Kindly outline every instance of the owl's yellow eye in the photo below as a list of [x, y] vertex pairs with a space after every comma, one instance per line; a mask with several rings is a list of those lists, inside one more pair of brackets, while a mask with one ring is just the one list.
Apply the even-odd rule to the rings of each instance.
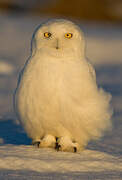
[[51, 37], [52, 34], [49, 32], [45, 32], [44, 35], [44, 37], [48, 38]]
[[65, 36], [65, 38], [69, 38], [68, 39], [72, 38], [73, 34], [71, 33], [66, 33]]

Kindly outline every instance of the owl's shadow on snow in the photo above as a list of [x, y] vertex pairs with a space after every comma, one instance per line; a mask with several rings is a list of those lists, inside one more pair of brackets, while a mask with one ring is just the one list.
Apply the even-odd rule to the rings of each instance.
[[4, 144], [8, 144], [21, 145], [27, 145], [31, 144], [31, 140], [29, 139], [24, 131], [21, 126], [15, 123], [14, 120], [9, 119], [7, 120], [0, 120], [0, 139], [1, 137], [4, 141]]

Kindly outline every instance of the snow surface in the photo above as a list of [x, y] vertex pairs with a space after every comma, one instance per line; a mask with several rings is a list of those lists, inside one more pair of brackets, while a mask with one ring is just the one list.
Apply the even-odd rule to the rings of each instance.
[[44, 20], [45, 18], [12, 15], [8, 16], [2, 13], [0, 16], [0, 179], [3, 180], [9, 179], [13, 180], [20, 179], [57, 179], [61, 180], [68, 179], [72, 180], [73, 179], [103, 179], [110, 180], [108, 179], [118, 180], [122, 179], [122, 105], [122, 49], [122, 26], [117, 25], [115, 26], [111, 25], [83, 23], [80, 23], [85, 35], [87, 44], [86, 48], [87, 56], [96, 67], [97, 79], [99, 85], [112, 94], [113, 98], [112, 105], [114, 109], [113, 124], [113, 130], [107, 133], [102, 139], [97, 142], [90, 142], [86, 149], [80, 153], [75, 153], [57, 152], [51, 149], [38, 149], [30, 145], [31, 141], [26, 135], [15, 116], [13, 112], [13, 93], [15, 89], [18, 75], [18, 73], [29, 55], [30, 51], [30, 42], [32, 34], [36, 26]]
[[5, 60], [0, 59], [0, 74], [3, 75], [9, 75], [13, 73], [14, 71], [14, 66], [13, 66], [7, 62], [5, 62]]

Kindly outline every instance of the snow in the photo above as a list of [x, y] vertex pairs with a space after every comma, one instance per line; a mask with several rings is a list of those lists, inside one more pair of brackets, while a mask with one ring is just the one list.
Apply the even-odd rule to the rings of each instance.
[[27, 169], [32, 171], [43, 172], [90, 172], [88, 171], [94, 172], [98, 172], [106, 170], [107, 171], [113, 170], [116, 171], [122, 171], [122, 161], [121, 156], [118, 157], [114, 156], [104, 153], [96, 151], [90, 150], [85, 150], [81, 153], [75, 153], [77, 154], [65, 152], [57, 152], [53, 150], [49, 149], [40, 149], [34, 148], [31, 146], [21, 146], [5, 145], [1, 147], [0, 152], [0, 163], [0, 168], [7, 169], [15, 170], [20, 170]]
[[7, 62], [4, 61], [6, 60], [1, 60], [0, 58], [0, 74], [7, 75], [12, 74], [14, 71], [14, 67], [12, 65]]
[[13, 93], [15, 89], [19, 70], [21, 69], [26, 60], [29, 55], [30, 49], [30, 42], [32, 34], [36, 26], [46, 18], [21, 16], [13, 15], [8, 16], [2, 13], [0, 16], [0, 60], [0, 179], [4, 180], [9, 179], [13, 180], [20, 179], [60, 179], [58, 180], [67, 179], [102, 179], [106, 180], [111, 179], [117, 180], [122, 179], [122, 125], [122, 79], [121, 81], [122, 73], [122, 51], [121, 53], [122, 45], [122, 26], [117, 25], [81, 23], [81, 27], [83, 28], [85, 34], [87, 45], [86, 50], [87, 56], [95, 66], [97, 75], [97, 80], [99, 85], [112, 94], [113, 98], [112, 105], [114, 109], [113, 124], [113, 130], [107, 133], [102, 139], [97, 142], [90, 142], [86, 149], [80, 153], [72, 153], [60, 152], [50, 149], [38, 149], [30, 145], [31, 141], [26, 135], [15, 116], [13, 110]]
[[0, 144], [3, 144], [4, 142], [3, 138], [0, 138]]

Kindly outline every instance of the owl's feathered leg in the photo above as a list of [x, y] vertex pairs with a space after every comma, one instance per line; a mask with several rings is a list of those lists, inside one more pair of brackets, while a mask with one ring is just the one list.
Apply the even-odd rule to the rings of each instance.
[[35, 145], [40, 148], [55, 148], [56, 140], [57, 139], [53, 136], [48, 134], [49, 135], [45, 135], [40, 141], [33, 141], [32, 144]]
[[60, 151], [75, 152], [80, 151], [80, 147], [78, 143], [74, 141], [71, 141], [73, 140], [69, 137], [59, 137], [61, 138], [57, 138], [56, 147], [56, 149]]

